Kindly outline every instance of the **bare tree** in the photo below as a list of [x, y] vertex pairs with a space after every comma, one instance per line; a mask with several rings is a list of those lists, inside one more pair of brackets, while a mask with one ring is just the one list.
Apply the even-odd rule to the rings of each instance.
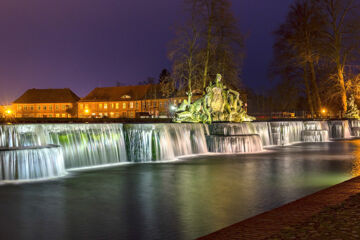
[[337, 93], [341, 100], [343, 114], [347, 111], [347, 99], [345, 71], [345, 67], [354, 55], [359, 47], [360, 36], [359, 21], [359, 0], [319, 0], [317, 1], [313, 0], [322, 11], [325, 18], [326, 26], [325, 36], [323, 40], [323, 54], [335, 67], [336, 71], [335, 75], [332, 75], [330, 79], [333, 79], [336, 84], [335, 87], [339, 90]]
[[275, 33], [276, 37], [276, 42], [274, 46], [275, 54], [274, 64], [277, 72], [283, 76], [288, 77], [289, 69], [293, 73], [301, 74], [302, 73], [308, 101], [309, 108], [312, 113], [320, 111], [322, 105], [316, 75], [315, 66], [320, 56], [320, 49], [322, 29], [324, 27], [323, 18], [321, 17], [321, 13], [311, 1], [307, 0], [298, 0], [291, 6], [285, 22]]

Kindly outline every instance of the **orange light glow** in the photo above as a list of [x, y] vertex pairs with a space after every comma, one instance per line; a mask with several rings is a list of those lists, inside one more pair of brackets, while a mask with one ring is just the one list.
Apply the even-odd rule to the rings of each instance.
[[89, 113], [89, 109], [85, 109], [85, 112], [86, 114]]

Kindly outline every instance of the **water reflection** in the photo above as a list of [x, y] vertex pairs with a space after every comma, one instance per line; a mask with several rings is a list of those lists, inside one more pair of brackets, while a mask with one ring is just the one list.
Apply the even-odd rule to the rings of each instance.
[[[136, 164], [107, 169], [73, 173], [70, 177], [51, 182], [0, 187], [0, 206], [2, 210], [0, 221], [1, 228], [0, 239], [180, 239], [192, 239], [212, 232], [249, 217], [282, 205], [288, 202], [348, 179], [359, 164], [359, 142], [334, 142], [310, 144], [301, 144], [280, 148], [274, 148], [268, 153], [244, 155], [221, 155], [199, 156], [171, 163], [153, 164]], [[354, 161], [354, 152], [357, 157]]]
[[353, 160], [352, 176], [356, 177], [359, 176], [360, 176], [360, 139], [358, 139], [351, 142], [356, 146], [356, 150], [353, 153], [355, 157], [354, 162]]

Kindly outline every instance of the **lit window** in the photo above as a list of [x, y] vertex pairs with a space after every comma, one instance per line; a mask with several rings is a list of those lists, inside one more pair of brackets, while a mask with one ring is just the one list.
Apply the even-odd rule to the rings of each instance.
[[65, 118], [66, 116], [66, 114], [62, 114], [62, 117]]
[[58, 110], [59, 110], [59, 105], [55, 105], [55, 109]]
[[99, 108], [102, 109], [103, 105], [101, 104], [99, 104]]
[[25, 112], [27, 110], [27, 106], [25, 104], [24, 108]]
[[104, 109], [107, 109], [108, 107], [108, 105], [106, 104], [104, 104]]
[[114, 103], [111, 103], [111, 109], [114, 109]]
[[116, 103], [116, 109], [119, 109], [119, 103]]
[[56, 118], [59, 118], [60, 116], [61, 115], [57, 113], [56, 116]]
[[[87, 104], [85, 104], [85, 109], [88, 109], [89, 107], [89, 105]], [[82, 109], [84, 107], [82, 103], [81, 106], [82, 104]]]
[[128, 95], [124, 95], [120, 98], [129, 99], [132, 97]]
[[123, 109], [126, 109], [126, 103], [123, 103]]
[[53, 109], [51, 104], [50, 106], [49, 104], [49, 109], [52, 110]]
[[49, 114], [49, 117], [52, 118], [52, 114]]
[[138, 102], [135, 103], [135, 107], [137, 110], [138, 106]]
[[130, 107], [132, 110], [133, 106], [133, 102], [130, 102]]
[[[65, 110], [66, 106], [67, 105], [62, 105], [62, 110]], [[64, 117], [64, 116], [63, 115], [63, 117]]]

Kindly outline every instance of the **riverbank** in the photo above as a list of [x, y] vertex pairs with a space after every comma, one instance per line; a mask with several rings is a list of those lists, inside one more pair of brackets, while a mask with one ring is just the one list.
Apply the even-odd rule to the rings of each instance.
[[360, 227], [358, 223], [360, 214], [360, 176], [295, 201], [270, 211], [261, 214], [200, 238], [201, 240], [220, 239], [322, 239], [359, 239], [360, 233]]

